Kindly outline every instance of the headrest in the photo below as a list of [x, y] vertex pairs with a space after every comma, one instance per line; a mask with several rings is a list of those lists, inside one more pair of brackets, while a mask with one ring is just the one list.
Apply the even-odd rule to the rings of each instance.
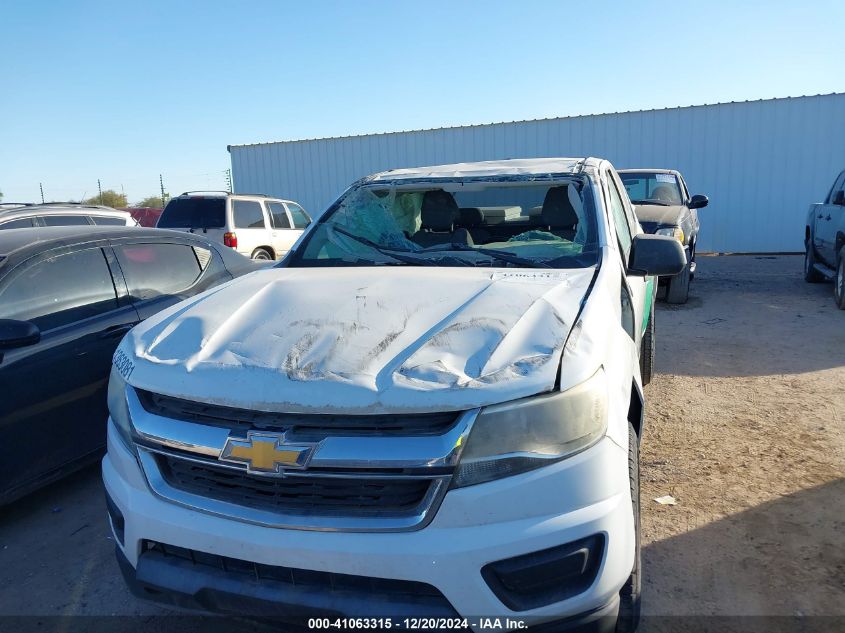
[[452, 231], [455, 223], [459, 217], [459, 208], [453, 196], [444, 190], [432, 190], [424, 193], [421, 208], [421, 228], [439, 232]]
[[475, 228], [484, 224], [484, 215], [480, 208], [474, 207], [465, 207], [460, 209], [460, 226], [467, 228]]
[[575, 186], [569, 184], [550, 188], [546, 193], [541, 212], [541, 224], [554, 229], [571, 228], [578, 224], [580, 215], [582, 215], [583, 205]]

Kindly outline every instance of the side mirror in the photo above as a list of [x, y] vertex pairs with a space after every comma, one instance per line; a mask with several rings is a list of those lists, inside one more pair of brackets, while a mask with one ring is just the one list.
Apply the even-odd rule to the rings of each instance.
[[31, 322], [8, 319], [0, 319], [0, 349], [12, 349], [29, 346], [39, 342], [41, 335], [39, 328]]
[[676, 238], [668, 236], [644, 234], [634, 235], [629, 257], [628, 270], [630, 274], [646, 276], [672, 276], [681, 273], [687, 264], [685, 252], [683, 246]]
[[832, 204], [840, 206], [845, 206], [845, 190], [839, 190], [835, 195]]
[[688, 208], [692, 209], [696, 209], [706, 207], [709, 203], [709, 199], [706, 195], [697, 194], [691, 197]]

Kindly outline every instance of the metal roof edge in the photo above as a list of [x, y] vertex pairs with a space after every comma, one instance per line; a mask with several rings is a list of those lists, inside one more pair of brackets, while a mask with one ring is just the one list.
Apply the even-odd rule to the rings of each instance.
[[773, 97], [750, 100], [697, 104], [635, 110], [604, 112], [563, 116], [472, 124], [380, 132], [296, 139], [237, 144], [230, 144], [226, 146], [228, 153], [233, 149], [270, 145], [302, 143], [376, 137], [437, 131], [499, 126], [517, 123], [528, 123], [597, 117], [627, 114], [638, 114], [720, 106], [749, 104], [773, 101], [784, 101], [835, 96], [845, 96], [845, 92], [832, 92], [812, 95], [806, 95], [779, 97]]

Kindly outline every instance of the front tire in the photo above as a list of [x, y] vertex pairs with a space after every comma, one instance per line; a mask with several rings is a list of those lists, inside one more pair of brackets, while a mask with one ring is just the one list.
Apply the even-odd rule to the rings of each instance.
[[616, 626], [616, 633], [633, 633], [637, 628], [640, 620], [641, 606], [641, 581], [640, 524], [639, 446], [638, 439], [633, 426], [629, 423], [628, 427], [629, 437], [629, 475], [635, 531], [635, 554], [634, 563], [631, 574], [619, 593], [620, 602]]
[[840, 309], [845, 310], [845, 246], [839, 251], [837, 270], [834, 282], [834, 296], [836, 305]]
[[667, 289], [666, 298], [667, 303], [674, 304], [685, 304], [688, 300], [689, 295], [690, 273], [690, 265], [688, 262], [682, 272], [675, 276], [670, 278]]
[[655, 348], [655, 313], [654, 301], [652, 301], [650, 310], [649, 319], [642, 340], [640, 358], [641, 378], [643, 387], [651, 382], [654, 368]]

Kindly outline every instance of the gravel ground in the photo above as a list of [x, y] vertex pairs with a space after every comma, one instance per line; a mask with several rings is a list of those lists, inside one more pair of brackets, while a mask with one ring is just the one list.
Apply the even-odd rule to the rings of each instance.
[[[809, 285], [802, 282], [800, 257], [701, 257], [689, 304], [682, 306], [657, 305], [657, 375], [647, 390], [647, 424], [642, 446], [644, 613], [648, 615], [845, 615], [845, 365], [845, 312], [835, 310], [830, 284]], [[133, 598], [124, 587], [113, 555], [114, 544], [107, 526], [98, 468], [94, 466], [0, 511], [0, 615], [157, 615], [169, 612]], [[678, 505], [658, 505], [653, 498], [673, 494]], [[647, 619], [642, 630], [661, 628]], [[186, 621], [183, 630], [202, 629]]]

